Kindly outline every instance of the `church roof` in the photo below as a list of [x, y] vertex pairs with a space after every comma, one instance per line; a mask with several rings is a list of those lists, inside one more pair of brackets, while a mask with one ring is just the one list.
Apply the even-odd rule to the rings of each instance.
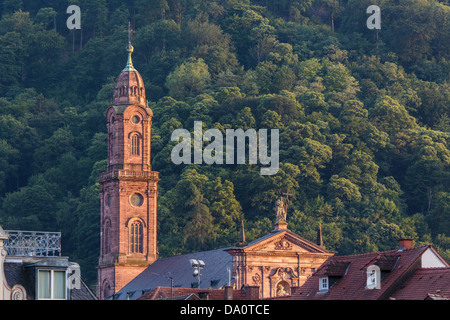
[[273, 242], [284, 237], [290, 242], [304, 249], [306, 252], [332, 254], [323, 248], [303, 238], [286, 229], [272, 232], [251, 242], [245, 246], [230, 247], [181, 255], [158, 259], [124, 287], [110, 298], [114, 300], [134, 300], [139, 298], [148, 292], [158, 287], [170, 287], [172, 279], [174, 287], [183, 288], [190, 288], [197, 283], [197, 279], [193, 277], [193, 269], [190, 264], [190, 259], [204, 260], [205, 266], [201, 271], [201, 283], [200, 288], [205, 288], [218, 289], [226, 285], [228, 281], [228, 268], [232, 270], [232, 256], [228, 253], [234, 250], [253, 250]]
[[200, 288], [210, 288], [217, 289], [222, 287], [227, 284], [228, 278], [228, 268], [232, 268], [232, 257], [225, 250], [226, 248], [199, 252], [158, 259], [112, 297], [113, 300], [136, 300], [147, 292], [157, 287], [170, 287], [172, 279], [174, 287], [190, 288], [197, 283], [197, 278], [193, 277], [193, 269], [190, 263], [190, 259], [204, 260], [205, 266], [201, 271], [201, 281]]

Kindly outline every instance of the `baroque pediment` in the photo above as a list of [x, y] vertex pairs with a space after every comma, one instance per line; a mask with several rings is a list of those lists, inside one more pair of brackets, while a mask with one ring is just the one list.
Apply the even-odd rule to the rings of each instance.
[[250, 253], [267, 253], [272, 252], [283, 253], [296, 252], [309, 253], [307, 252], [316, 253], [324, 253], [328, 252], [326, 249], [315, 244], [293, 233], [288, 230], [284, 230], [284, 231], [272, 233], [266, 236], [252, 242], [246, 247], [244, 249], [245, 252]]

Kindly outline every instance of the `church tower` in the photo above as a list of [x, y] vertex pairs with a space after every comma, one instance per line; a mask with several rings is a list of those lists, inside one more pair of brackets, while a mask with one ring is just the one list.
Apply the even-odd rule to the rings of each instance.
[[145, 90], [142, 78], [138, 71], [134, 68], [131, 57], [133, 49], [130, 39], [127, 47], [128, 57], [127, 64], [116, 80], [112, 102], [106, 113], [108, 136], [108, 158], [106, 171], [99, 176], [101, 207], [101, 244], [98, 271], [98, 299], [105, 299], [114, 294], [157, 259], [157, 184], [159, 180], [158, 172], [152, 171], [151, 164], [151, 138], [152, 112], [145, 97]]

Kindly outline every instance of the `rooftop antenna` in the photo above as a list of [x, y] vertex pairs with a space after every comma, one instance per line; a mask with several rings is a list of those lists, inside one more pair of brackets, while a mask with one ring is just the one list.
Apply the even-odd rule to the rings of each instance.
[[170, 272], [168, 272], [166, 276], [170, 281], [171, 285], [171, 292], [170, 290], [171, 294], [171, 297], [173, 297], [173, 277], [172, 277]]

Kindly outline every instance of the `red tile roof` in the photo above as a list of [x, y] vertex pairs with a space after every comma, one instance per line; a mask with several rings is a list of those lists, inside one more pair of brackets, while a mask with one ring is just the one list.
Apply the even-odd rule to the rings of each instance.
[[[136, 300], [157, 300], [182, 298], [187, 296], [191, 294], [194, 294], [199, 297], [203, 293], [209, 293], [208, 300], [225, 300], [225, 293], [224, 289], [204, 289], [198, 288], [162, 287], [158, 286], [141, 296]], [[244, 290], [233, 290], [233, 300], [246, 300], [246, 294]]]
[[[292, 298], [294, 300], [367, 300], [388, 299], [399, 287], [399, 283], [407, 279], [417, 268], [421, 267], [420, 260], [421, 255], [428, 249], [434, 250], [430, 244], [409, 249], [387, 251], [345, 256], [335, 256], [331, 257], [306, 281], [304, 285], [297, 289]], [[371, 265], [378, 265], [382, 272], [381, 289], [366, 289], [367, 273], [367, 268]], [[337, 281], [333, 283], [328, 291], [319, 293], [319, 278], [326, 276], [336, 277]], [[342, 272], [343, 267], [348, 263], [348, 268], [343, 276], [339, 276]], [[339, 266], [339, 271], [336, 275], [336, 266]]]
[[401, 287], [401, 288], [394, 293], [391, 298], [399, 300], [424, 300], [432, 296], [450, 297], [450, 266], [445, 268], [419, 268]]

